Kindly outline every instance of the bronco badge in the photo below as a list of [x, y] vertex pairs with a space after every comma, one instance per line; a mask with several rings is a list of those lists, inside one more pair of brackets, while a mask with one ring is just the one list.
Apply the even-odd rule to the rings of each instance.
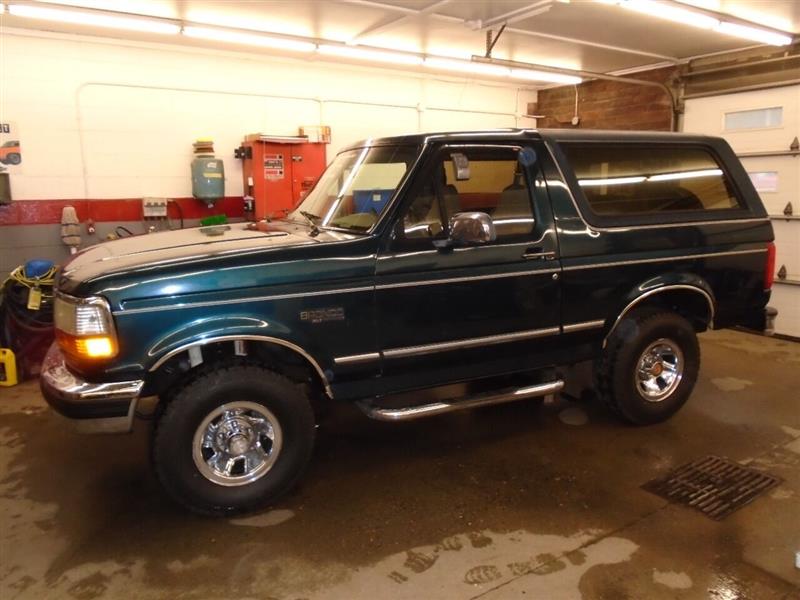
[[328, 321], [342, 321], [345, 317], [343, 307], [334, 307], [305, 311], [300, 312], [300, 317], [301, 321], [309, 321], [314, 324], [316, 324]]

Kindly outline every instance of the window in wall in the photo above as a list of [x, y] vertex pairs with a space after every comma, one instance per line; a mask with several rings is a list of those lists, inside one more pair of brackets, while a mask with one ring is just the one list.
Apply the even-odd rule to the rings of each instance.
[[602, 144], [564, 144], [565, 151], [571, 163], [590, 208], [595, 214], [603, 216], [630, 216], [669, 212], [702, 211], [742, 208], [738, 200], [718, 163], [707, 150], [696, 147], [668, 147]]
[[732, 131], [752, 129], [773, 128], [780, 127], [782, 124], [783, 111], [782, 107], [772, 107], [768, 108], [729, 112], [725, 113], [725, 118], [724, 125], [725, 131]]
[[775, 171], [763, 171], [759, 172], [747, 172], [755, 188], [759, 193], [766, 192], [778, 192], [778, 173]]

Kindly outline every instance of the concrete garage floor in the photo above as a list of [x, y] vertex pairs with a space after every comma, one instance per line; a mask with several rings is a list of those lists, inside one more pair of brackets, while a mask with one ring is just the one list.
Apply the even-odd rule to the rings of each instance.
[[[212, 598], [313, 599], [624, 598], [800, 599], [800, 570], [795, 565], [800, 533], [800, 344], [725, 331], [702, 335], [702, 377], [689, 404], [671, 422], [648, 428], [632, 428], [616, 422], [600, 406], [559, 401], [539, 407], [532, 404], [507, 405], [397, 426], [373, 422], [346, 411], [321, 430], [313, 463], [300, 488], [273, 510], [238, 519], [216, 520], [189, 516], [161, 494], [148, 465], [146, 426], [124, 437], [85, 437], [72, 433], [44, 405], [33, 382], [0, 391], [0, 598]], [[705, 454], [716, 454], [759, 467], [783, 478], [784, 483], [719, 523], [639, 489], [642, 483]]]

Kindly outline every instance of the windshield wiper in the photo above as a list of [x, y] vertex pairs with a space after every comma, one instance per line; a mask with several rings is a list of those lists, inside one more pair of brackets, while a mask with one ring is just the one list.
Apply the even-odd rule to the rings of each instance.
[[319, 235], [320, 231], [317, 225], [317, 221], [321, 220], [321, 217], [312, 213], [300, 209], [299, 213], [308, 220], [311, 226], [312, 230], [311, 234], [314, 236]]
[[313, 224], [314, 224], [321, 219], [321, 217], [312, 213], [306, 211], [300, 210], [299, 213], [303, 216]]

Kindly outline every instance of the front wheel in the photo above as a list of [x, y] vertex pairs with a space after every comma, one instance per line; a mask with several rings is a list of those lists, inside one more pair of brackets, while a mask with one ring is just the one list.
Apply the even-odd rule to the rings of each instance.
[[639, 425], [653, 424], [668, 419], [684, 405], [692, 391], [698, 376], [700, 360], [700, 351], [695, 332], [691, 324], [680, 315], [670, 312], [657, 312], [642, 310], [631, 314], [621, 321], [609, 340], [603, 355], [596, 366], [597, 387], [600, 395], [612, 410], [626, 421]]
[[315, 428], [313, 411], [307, 397], [298, 385], [278, 374], [258, 366], [235, 365], [212, 368], [195, 377], [172, 397], [157, 422], [153, 443], [153, 460], [160, 482], [173, 499], [192, 510], [204, 514], [232, 514], [255, 509], [272, 502], [291, 489], [301, 476], [312, 452]]

